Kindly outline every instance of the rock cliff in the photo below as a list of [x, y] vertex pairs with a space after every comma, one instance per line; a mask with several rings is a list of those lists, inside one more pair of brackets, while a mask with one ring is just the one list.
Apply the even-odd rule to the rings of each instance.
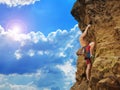
[[84, 61], [82, 56], [78, 56], [77, 65], [76, 79], [76, 83], [71, 87], [71, 90], [120, 90], [120, 0], [76, 0], [76, 1], [71, 11], [71, 13], [78, 22], [80, 30], [81, 30], [85, 29], [86, 25], [90, 22], [92, 22], [92, 26], [90, 29], [88, 34], [94, 36], [96, 43], [95, 52], [95, 56], [91, 71], [91, 78], [89, 84], [87, 81], [86, 83], [85, 74], [85, 65], [86, 67], [85, 61]]

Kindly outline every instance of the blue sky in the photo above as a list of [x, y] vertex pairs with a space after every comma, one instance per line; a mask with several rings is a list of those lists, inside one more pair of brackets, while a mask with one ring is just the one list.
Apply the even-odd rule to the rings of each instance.
[[[0, 23], [2, 25], [6, 28], [6, 23], [9, 28], [11, 22], [14, 23], [18, 22], [22, 23], [21, 22], [25, 24], [24, 29], [26, 29], [30, 31], [40, 31], [44, 33], [46, 35], [48, 35], [51, 31], [55, 31], [60, 28], [60, 29], [64, 29], [69, 30], [75, 25], [73, 24], [77, 24], [77, 23], [71, 15], [70, 12], [72, 8], [73, 4], [76, 1], [74, 0], [65, 0], [67, 1], [61, 0], [56, 0], [52, 1], [48, 0], [39, 0], [41, 1], [36, 1], [34, 4], [21, 6], [19, 4], [19, 7], [12, 7], [4, 5], [0, 5], [0, 10], [2, 13], [0, 19], [1, 20]], [[15, 0], [18, 1], [20, 0]]]
[[61, 0], [57, 1], [57, 0], [52, 1], [44, 0], [22, 0], [24, 1], [18, 0], [10, 0], [4, 1], [0, 0], [0, 10], [1, 14], [0, 19], [0, 42], [1, 40], [0, 49], [0, 90], [14, 90], [12, 89], [19, 90], [69, 90], [69, 89], [75, 81], [76, 61], [77, 57], [75, 53], [78, 49], [80, 47], [78, 39], [80, 34], [80, 32], [77, 23], [71, 15], [70, 12], [75, 1], [76, 0], [65, 0], [67, 1]]

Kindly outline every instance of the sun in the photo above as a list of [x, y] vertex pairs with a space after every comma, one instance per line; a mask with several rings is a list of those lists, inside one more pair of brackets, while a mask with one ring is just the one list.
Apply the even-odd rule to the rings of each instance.
[[27, 29], [27, 25], [25, 21], [21, 19], [11, 19], [13, 20], [8, 20], [8, 23], [6, 25], [6, 30], [10, 30], [13, 34], [14, 33], [18, 34], [28, 32], [26, 31]]
[[20, 25], [16, 25], [12, 27], [12, 32], [17, 34], [21, 33], [21, 29], [22, 29]]
[[12, 40], [19, 41], [20, 41], [23, 34], [22, 30], [23, 30], [22, 26], [19, 24], [13, 24], [15, 25], [10, 25], [12, 26], [8, 29], [7, 33], [8, 31], [8, 35]]
[[6, 25], [6, 29], [7, 33], [6, 31], [7, 34], [12, 40], [19, 41], [22, 39], [20, 38], [25, 38], [23, 37], [25, 33], [26, 35], [27, 29], [27, 25], [25, 21], [20, 19], [12, 19], [14, 20], [9, 20], [9, 21]]
[[22, 27], [19, 25], [15, 25], [11, 26], [11, 27], [8, 31], [8, 36], [11, 36], [9, 37], [16, 41], [19, 41], [22, 33]]

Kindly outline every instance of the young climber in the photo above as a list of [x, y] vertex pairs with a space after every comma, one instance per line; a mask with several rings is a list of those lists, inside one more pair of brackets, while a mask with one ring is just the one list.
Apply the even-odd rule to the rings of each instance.
[[89, 38], [85, 38], [87, 37], [87, 33], [89, 28], [91, 25], [89, 24], [84, 31], [80, 37], [80, 43], [83, 49], [84, 53], [87, 66], [86, 69], [86, 77], [89, 82], [90, 78], [90, 73], [92, 64], [91, 61], [91, 57], [93, 57], [94, 49], [95, 43], [93, 40], [92, 43], [89, 39], [88, 41]]

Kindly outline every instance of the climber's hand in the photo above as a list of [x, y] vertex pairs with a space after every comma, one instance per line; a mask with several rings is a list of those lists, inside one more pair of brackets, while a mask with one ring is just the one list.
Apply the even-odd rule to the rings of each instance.
[[88, 28], [91, 27], [91, 24], [88, 24], [87, 28], [88, 26]]

